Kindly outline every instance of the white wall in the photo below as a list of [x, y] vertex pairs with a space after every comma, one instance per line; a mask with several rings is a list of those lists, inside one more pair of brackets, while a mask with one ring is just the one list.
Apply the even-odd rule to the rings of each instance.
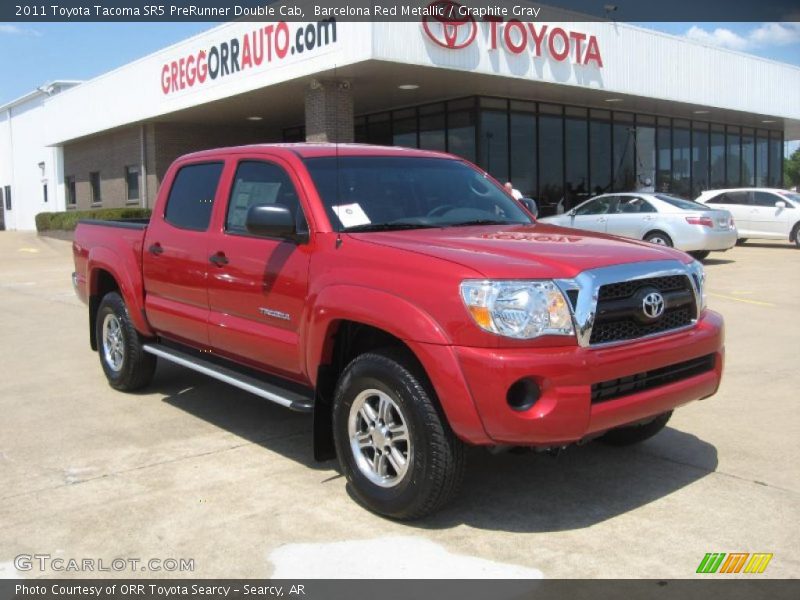
[[490, 50], [490, 24], [479, 22], [477, 35], [473, 43], [461, 49], [444, 48], [432, 42], [420, 23], [374, 23], [374, 57], [383, 60], [568, 85], [733, 110], [800, 120], [800, 68], [621, 23], [599, 22], [547, 23], [549, 30], [558, 27], [596, 36], [604, 65], [598, 69], [594, 64], [576, 65], [573, 60], [555, 61], [546, 54], [536, 57], [531, 46], [519, 55], [507, 51], [501, 38], [498, 49]]
[[[49, 134], [45, 116], [48, 97], [42, 94], [26, 102], [2, 111], [0, 115], [0, 186], [11, 185], [12, 211], [5, 211], [5, 226], [7, 230], [35, 230], [35, 215], [41, 212], [65, 210], [65, 200], [63, 192], [61, 149], [45, 146]], [[48, 202], [44, 203], [43, 190], [44, 182], [48, 187]], [[39, 165], [44, 162], [44, 173]]]

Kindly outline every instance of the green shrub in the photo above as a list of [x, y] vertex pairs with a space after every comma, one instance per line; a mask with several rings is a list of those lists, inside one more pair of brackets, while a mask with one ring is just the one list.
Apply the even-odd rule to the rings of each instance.
[[103, 220], [110, 220], [140, 218], [149, 218], [151, 214], [151, 209], [136, 207], [86, 210], [81, 211], [75, 210], [60, 212], [46, 212], [37, 214], [35, 218], [37, 231], [61, 230], [68, 231], [74, 230], [80, 220], [88, 219]]

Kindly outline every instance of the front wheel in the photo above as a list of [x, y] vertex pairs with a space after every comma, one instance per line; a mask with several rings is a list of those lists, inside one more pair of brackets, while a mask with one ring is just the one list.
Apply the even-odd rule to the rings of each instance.
[[690, 251], [692, 252], [688, 252], [692, 257], [699, 261], [701, 261], [705, 259], [709, 256], [710, 252], [711, 251]]
[[663, 232], [659, 231], [654, 231], [649, 233], [644, 237], [644, 241], [646, 241], [655, 244], [669, 247], [673, 247], [673, 242], [669, 235]]
[[792, 233], [792, 241], [795, 243], [796, 247], [800, 249], [800, 223], [799, 223], [794, 226]]
[[419, 519], [438, 510], [454, 496], [464, 475], [464, 445], [454, 434], [437, 409], [433, 392], [412, 360], [392, 350], [361, 354], [347, 366], [339, 381], [334, 399], [333, 416], [334, 437], [340, 466], [357, 501], [373, 512], [399, 520]]
[[672, 414], [672, 410], [659, 415], [649, 422], [620, 427], [610, 430], [597, 439], [599, 441], [612, 446], [627, 446], [637, 444], [651, 438], [664, 429]]
[[133, 391], [144, 387], [151, 381], [155, 371], [157, 360], [155, 356], [144, 351], [142, 338], [133, 325], [122, 297], [117, 292], [111, 292], [102, 298], [96, 317], [96, 339], [101, 365], [111, 387], [121, 391]]

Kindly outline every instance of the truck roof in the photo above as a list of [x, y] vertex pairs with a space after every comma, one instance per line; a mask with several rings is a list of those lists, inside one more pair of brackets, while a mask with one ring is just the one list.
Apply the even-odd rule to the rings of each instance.
[[328, 157], [339, 156], [395, 156], [441, 158], [458, 158], [447, 153], [441, 152], [399, 147], [349, 143], [275, 143], [271, 144], [259, 144], [218, 148], [190, 153], [181, 158], [197, 158], [207, 156], [218, 156], [222, 154], [256, 153], [260, 148], [269, 153], [282, 152], [291, 153], [302, 158]]

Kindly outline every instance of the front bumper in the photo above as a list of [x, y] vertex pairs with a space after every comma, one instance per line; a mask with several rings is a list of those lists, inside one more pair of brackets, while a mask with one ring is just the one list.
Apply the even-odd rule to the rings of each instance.
[[[724, 329], [722, 319], [717, 313], [706, 311], [693, 329], [605, 348], [596, 348], [575, 346], [499, 349], [464, 347], [452, 348], [463, 378], [486, 435], [471, 435], [454, 424], [455, 432], [468, 442], [479, 444], [504, 444], [534, 446], [550, 446], [572, 443], [615, 427], [647, 419], [686, 403], [713, 395], [720, 385], [724, 354]], [[649, 389], [601, 402], [591, 403], [592, 384], [655, 370], [708, 355], [714, 355], [714, 368], [708, 371]], [[540, 399], [527, 411], [515, 411], [507, 402], [508, 389], [521, 378], [533, 378], [541, 388]]]

